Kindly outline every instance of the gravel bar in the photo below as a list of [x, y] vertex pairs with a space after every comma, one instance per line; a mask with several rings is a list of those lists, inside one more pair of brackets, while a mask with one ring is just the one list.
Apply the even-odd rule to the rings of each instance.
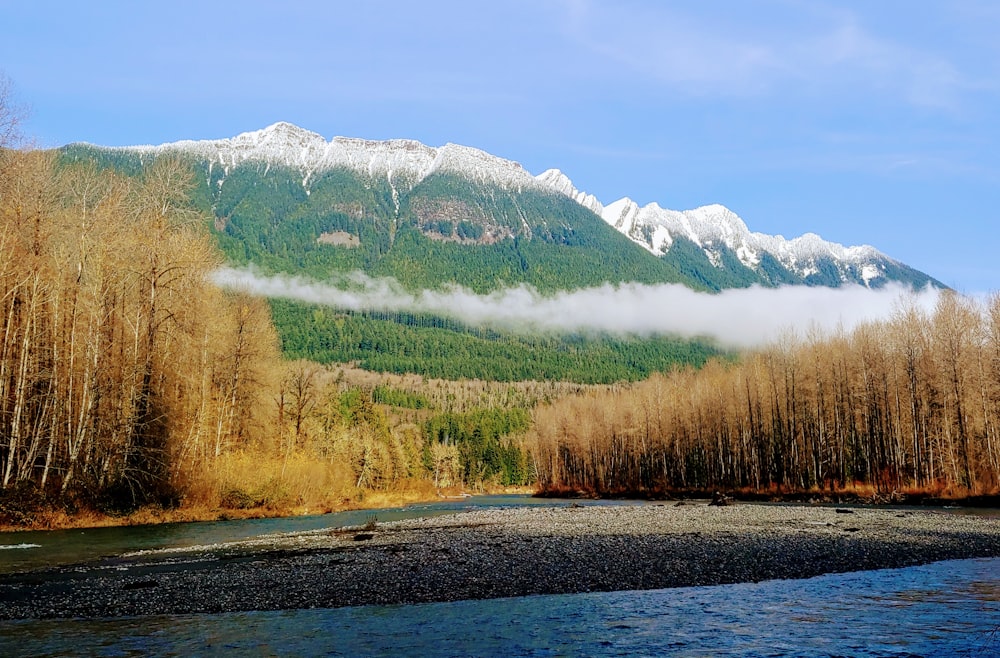
[[563, 506], [473, 510], [446, 516], [273, 536], [209, 546], [139, 552], [88, 563], [0, 576], [0, 619], [94, 617], [225, 612], [411, 603], [561, 593], [647, 589], [810, 577], [826, 573], [909, 566], [947, 559], [1000, 556], [1000, 518], [913, 509], [859, 508], [742, 504], [723, 506], [666, 503], [632, 506]]

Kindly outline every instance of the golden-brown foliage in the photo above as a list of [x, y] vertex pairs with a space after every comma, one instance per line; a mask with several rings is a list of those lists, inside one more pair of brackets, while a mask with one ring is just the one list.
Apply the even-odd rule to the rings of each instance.
[[712, 363], [700, 371], [685, 370], [654, 377], [625, 391], [583, 393], [536, 409], [532, 448], [542, 489], [640, 493], [682, 488], [805, 491], [866, 485], [880, 492], [909, 490], [982, 492], [1000, 489], [1000, 296], [983, 305], [947, 292], [930, 315], [913, 306], [902, 306], [888, 322], [861, 326], [850, 333], [827, 338], [785, 339], [777, 345], [746, 354], [735, 364]]
[[215, 288], [207, 276], [220, 263], [205, 231], [185, 202], [185, 169], [169, 159], [156, 163], [143, 179], [127, 179], [86, 166], [58, 169], [51, 153], [9, 150], [0, 152], [0, 326], [0, 487], [33, 481], [39, 488], [86, 492], [97, 499], [109, 492], [112, 505], [128, 507], [173, 496], [178, 482], [227, 449], [260, 443], [267, 424], [259, 416], [268, 365], [277, 358], [276, 340], [265, 304]]

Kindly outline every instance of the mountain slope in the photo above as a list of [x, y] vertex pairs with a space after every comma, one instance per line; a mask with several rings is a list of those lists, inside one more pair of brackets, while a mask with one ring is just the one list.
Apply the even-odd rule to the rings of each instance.
[[317, 135], [283, 124], [228, 140], [111, 149], [77, 144], [63, 149], [64, 159], [94, 161], [134, 174], [158, 156], [174, 155], [187, 159], [196, 172], [198, 204], [214, 216], [213, 229], [230, 262], [240, 265], [252, 263], [266, 271], [303, 274], [325, 279], [333, 274], [361, 270], [372, 276], [393, 276], [409, 289], [439, 288], [456, 282], [480, 293], [523, 283], [548, 291], [594, 286], [609, 282], [679, 282], [701, 288], [670, 264], [637, 247], [589, 211], [540, 182], [516, 164], [466, 147], [446, 146], [436, 150], [408, 141], [377, 142], [341, 139], [326, 143]]
[[[212, 218], [207, 225], [231, 265], [252, 265], [263, 272], [301, 275], [350, 288], [359, 281], [350, 275], [359, 271], [371, 277], [392, 277], [410, 291], [443, 289], [456, 284], [481, 294], [525, 283], [544, 293], [628, 282], [656, 284], [678, 282], [700, 291], [781, 283], [838, 285], [855, 280], [877, 285], [888, 279], [922, 284], [931, 279], [885, 257], [879, 278], [866, 271], [867, 261], [846, 262], [850, 249], [833, 250], [816, 238], [789, 242], [749, 232], [744, 223], [719, 205], [680, 214], [650, 206], [642, 210], [626, 199], [604, 207], [595, 197], [580, 192], [557, 170], [535, 177], [516, 163], [455, 144], [434, 148], [409, 140], [372, 141], [344, 138], [326, 139], [289, 124], [276, 125], [229, 139], [117, 148], [77, 144], [61, 149], [62, 161], [90, 163], [140, 177], [157, 157], [177, 157], [194, 171], [193, 203]], [[328, 362], [351, 361], [370, 369], [452, 378], [513, 379], [559, 379], [597, 383], [636, 379], [683, 364], [697, 367], [721, 350], [707, 339], [684, 339], [674, 336], [536, 335], [463, 325], [445, 317], [376, 310], [354, 312], [273, 298], [272, 315], [286, 355]], [[602, 313], [598, 306], [584, 312]]]
[[751, 231], [740, 217], [724, 206], [716, 204], [685, 211], [668, 210], [655, 203], [642, 207], [627, 197], [605, 206], [593, 196], [578, 190], [562, 172], [553, 168], [539, 175], [537, 179], [602, 217], [611, 226], [651, 253], [665, 259], [698, 263], [697, 271], [708, 278], [719, 281], [730, 280], [734, 284], [717, 286], [722, 288], [754, 283], [766, 285], [799, 284], [836, 287], [851, 283], [878, 288], [894, 280], [920, 287], [928, 284], [945, 287], [924, 273], [915, 270], [868, 245], [848, 247], [824, 240], [813, 232], [791, 239]]
[[679, 212], [652, 205], [641, 208], [627, 198], [607, 205], [580, 191], [557, 169], [534, 177], [520, 165], [473, 148], [451, 144], [435, 148], [410, 140], [373, 141], [340, 137], [327, 141], [320, 135], [286, 123], [230, 138], [111, 149], [78, 144], [64, 149], [65, 157], [103, 160], [124, 170], [137, 170], [157, 156], [172, 154], [188, 159], [199, 173], [201, 204], [213, 213], [220, 244], [235, 264], [253, 263], [265, 269], [326, 277], [333, 273], [359, 269], [376, 276], [393, 276], [412, 289], [459, 283], [480, 292], [525, 282], [545, 291], [628, 281], [651, 283], [676, 282], [704, 290], [763, 285], [795, 284], [837, 286], [852, 282], [876, 288], [894, 280], [918, 286], [939, 283], [870, 247], [844, 247], [810, 234], [792, 240], [751, 232], [740, 218], [720, 205]]

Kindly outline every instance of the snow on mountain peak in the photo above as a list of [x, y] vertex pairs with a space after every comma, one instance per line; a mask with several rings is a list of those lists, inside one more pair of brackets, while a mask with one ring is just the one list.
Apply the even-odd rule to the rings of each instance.
[[285, 122], [278, 122], [261, 130], [243, 134], [234, 139], [242, 138], [249, 142], [268, 142], [280, 144], [287, 143], [298, 143], [304, 145], [310, 143], [316, 144], [320, 142], [325, 143], [323, 137], [317, 133], [299, 127], [293, 124]]
[[449, 143], [435, 149], [413, 140], [398, 139], [378, 141], [336, 136], [328, 142], [323, 136], [287, 122], [279, 122], [257, 131], [247, 132], [227, 139], [177, 142], [153, 146], [129, 147], [125, 150], [145, 152], [183, 151], [194, 154], [227, 170], [248, 161], [300, 169], [306, 190], [313, 175], [336, 168], [345, 168], [373, 177], [386, 177], [395, 196], [438, 171], [457, 174], [477, 183], [519, 191], [532, 188], [565, 195], [603, 218], [610, 225], [658, 257], [664, 255], [679, 240], [687, 240], [699, 247], [714, 266], [723, 267], [722, 255], [727, 248], [746, 267], [759, 272], [763, 255], [769, 254], [790, 271], [804, 278], [820, 271], [820, 267], [832, 261], [840, 271], [844, 281], [861, 279], [869, 286], [885, 274], [885, 262], [895, 262], [871, 246], [846, 247], [809, 232], [792, 240], [750, 231], [743, 219], [723, 205], [713, 204], [683, 211], [668, 210], [653, 202], [643, 207], [626, 197], [605, 206], [596, 197], [577, 189], [569, 178], [558, 169], [550, 169], [534, 177], [519, 164], [470, 147]]
[[527, 187], [538, 187], [537, 181], [519, 163], [498, 157], [481, 150], [466, 146], [449, 143], [437, 149], [434, 171], [447, 171], [460, 174], [474, 181], [486, 184], [498, 184], [504, 187], [520, 189]]
[[562, 172], [558, 169], [553, 168], [545, 171], [537, 176], [536, 178], [553, 189], [567, 196], [573, 197], [578, 191], [570, 179]]
[[557, 169], [549, 169], [534, 178], [544, 186], [569, 197], [596, 214], [601, 215], [603, 211], [603, 206], [595, 196], [580, 191], [574, 186], [572, 182], [564, 173]]
[[430, 147], [414, 140], [399, 139], [378, 141], [336, 136], [328, 142], [323, 136], [286, 122], [278, 122], [261, 130], [243, 133], [234, 137], [216, 140], [182, 141], [153, 146], [131, 147], [127, 149], [148, 152], [185, 151], [229, 169], [247, 161], [292, 167], [303, 171], [303, 185], [317, 173], [338, 168], [346, 168], [371, 176], [386, 176], [392, 181], [407, 181], [411, 187], [438, 170], [457, 173], [481, 183], [496, 184], [509, 189], [540, 188], [544, 186], [515, 162], [498, 157], [474, 148], [450, 143], [438, 148]]
[[552, 169], [536, 177], [551, 189], [570, 197], [601, 216], [607, 223], [655, 255], [664, 256], [678, 239], [686, 239], [701, 249], [714, 266], [721, 267], [723, 248], [732, 251], [742, 264], [752, 270], [758, 270], [764, 253], [771, 255], [790, 271], [804, 277], [819, 273], [819, 261], [833, 261], [847, 279], [846, 269], [855, 269], [867, 286], [884, 275], [883, 262], [892, 260], [873, 247], [866, 245], [851, 247], [828, 241], [811, 232], [790, 240], [778, 235], [774, 236], [750, 231], [745, 222], [734, 212], [721, 204], [712, 204], [685, 211], [677, 211], [663, 208], [655, 202], [641, 207], [632, 199], [625, 197], [605, 206], [592, 196], [578, 190], [562, 172]]

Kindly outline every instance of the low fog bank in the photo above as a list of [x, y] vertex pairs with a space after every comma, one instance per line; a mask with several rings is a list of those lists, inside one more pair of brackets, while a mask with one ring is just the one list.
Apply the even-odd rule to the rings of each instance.
[[767, 344], [792, 331], [802, 335], [813, 330], [828, 332], [841, 328], [849, 330], [866, 321], [888, 319], [901, 303], [911, 303], [930, 311], [936, 303], [940, 292], [932, 287], [916, 293], [904, 285], [891, 285], [877, 291], [855, 285], [837, 289], [800, 286], [733, 289], [714, 294], [696, 292], [680, 284], [647, 285], [634, 283], [603, 286], [545, 295], [526, 284], [481, 295], [457, 285], [438, 291], [407, 292], [395, 279], [370, 277], [359, 271], [322, 283], [295, 276], [268, 276], [245, 269], [222, 268], [212, 276], [217, 284], [261, 296], [290, 299], [356, 311], [427, 313], [451, 318], [469, 325], [486, 326], [517, 331], [549, 330], [644, 335], [675, 334], [687, 337], [711, 336], [727, 347], [749, 347]]

